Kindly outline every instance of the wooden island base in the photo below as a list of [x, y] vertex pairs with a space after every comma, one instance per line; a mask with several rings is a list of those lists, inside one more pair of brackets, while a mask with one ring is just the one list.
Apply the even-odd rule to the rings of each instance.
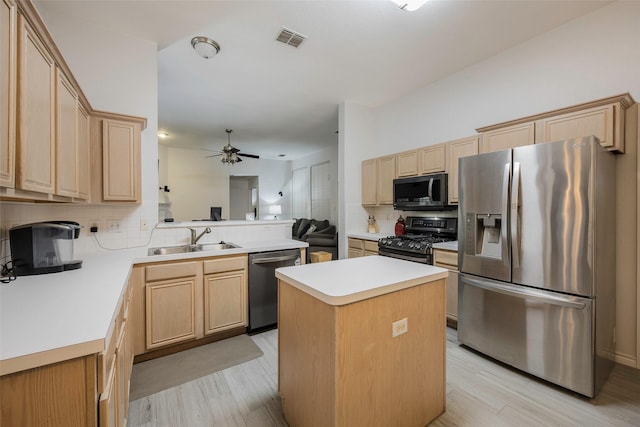
[[[445, 408], [445, 279], [437, 280], [345, 305], [330, 305], [280, 279], [279, 284], [279, 389], [282, 400], [284, 416], [291, 427], [332, 427], [383, 426], [423, 427], [443, 413]], [[392, 323], [404, 318], [408, 319], [408, 332], [392, 338]]]

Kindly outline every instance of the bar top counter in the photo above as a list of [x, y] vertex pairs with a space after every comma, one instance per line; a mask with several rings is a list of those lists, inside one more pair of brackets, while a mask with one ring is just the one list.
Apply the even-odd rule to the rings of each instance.
[[438, 267], [381, 256], [368, 256], [320, 263], [314, 263], [301, 266], [280, 268], [276, 270], [276, 277], [330, 305], [344, 305], [418, 285], [423, 283], [447, 278], [448, 270]]

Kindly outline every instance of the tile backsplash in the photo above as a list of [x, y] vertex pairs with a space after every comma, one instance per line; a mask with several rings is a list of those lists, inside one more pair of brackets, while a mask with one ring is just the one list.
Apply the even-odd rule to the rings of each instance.
[[[6, 263], [10, 257], [9, 242], [9, 229], [14, 226], [35, 222], [54, 220], [68, 220], [78, 222], [82, 227], [79, 238], [74, 242], [74, 256], [79, 259], [84, 254], [108, 250], [126, 249], [136, 247], [174, 245], [190, 243], [190, 232], [187, 224], [183, 227], [175, 226], [166, 229], [164, 225], [156, 228], [158, 209], [156, 203], [149, 203], [134, 207], [126, 206], [73, 205], [0, 202], [0, 265]], [[211, 226], [211, 233], [206, 234], [198, 241], [202, 243], [210, 243], [222, 241], [239, 242], [274, 240], [291, 238], [291, 224], [249, 224], [245, 225], [223, 226]], [[190, 224], [200, 233], [206, 225]], [[89, 231], [92, 226], [98, 226], [98, 232], [94, 233]]]

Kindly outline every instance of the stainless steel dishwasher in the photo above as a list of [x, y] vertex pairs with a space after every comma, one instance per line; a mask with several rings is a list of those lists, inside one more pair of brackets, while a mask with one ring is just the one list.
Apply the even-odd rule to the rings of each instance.
[[277, 280], [275, 276], [275, 269], [281, 267], [297, 265], [300, 263], [300, 253], [299, 249], [285, 250], [255, 253], [249, 254], [249, 276], [248, 280], [249, 294], [249, 332], [257, 332], [273, 328], [277, 326]]

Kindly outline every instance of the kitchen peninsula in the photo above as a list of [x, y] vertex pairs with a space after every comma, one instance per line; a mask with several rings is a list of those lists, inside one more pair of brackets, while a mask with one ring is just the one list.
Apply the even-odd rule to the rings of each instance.
[[284, 415], [289, 424], [302, 427], [324, 426], [424, 426], [445, 411], [445, 280], [448, 274], [446, 269], [380, 256], [370, 256], [301, 266], [281, 268], [275, 271], [279, 282], [279, 343], [278, 380]]

